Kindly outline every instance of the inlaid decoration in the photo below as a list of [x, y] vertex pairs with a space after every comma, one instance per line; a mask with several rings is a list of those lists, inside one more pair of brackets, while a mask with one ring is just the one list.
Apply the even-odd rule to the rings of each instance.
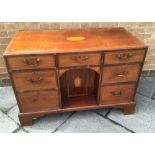
[[81, 81], [80, 77], [76, 77], [74, 80], [74, 83], [75, 87], [80, 87], [81, 85]]
[[70, 41], [80, 41], [85, 39], [85, 37], [78, 36], [75, 36], [71, 37], [67, 37], [66, 39]]

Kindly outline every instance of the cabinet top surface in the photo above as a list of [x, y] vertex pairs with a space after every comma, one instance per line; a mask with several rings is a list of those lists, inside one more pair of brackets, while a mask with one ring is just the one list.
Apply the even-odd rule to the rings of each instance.
[[123, 28], [107, 28], [103, 29], [95, 29], [73, 30], [54, 30], [32, 31], [22, 31], [16, 32], [16, 33], [12, 40], [5, 51], [4, 55], [24, 54], [49, 53], [62, 53], [92, 51], [113, 50], [121, 49], [144, 48], [146, 47], [143, 42], [142, 42], [135, 37], [130, 33]]

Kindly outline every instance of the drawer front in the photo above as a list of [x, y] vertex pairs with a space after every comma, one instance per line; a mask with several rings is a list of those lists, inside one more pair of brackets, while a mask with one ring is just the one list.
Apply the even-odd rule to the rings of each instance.
[[124, 82], [133, 81], [137, 81], [139, 74], [141, 66], [137, 64], [135, 65], [130, 65], [114, 66], [105, 67], [103, 68], [102, 79], [102, 84], [111, 83]]
[[30, 92], [22, 93], [18, 94], [19, 101], [22, 109], [21, 108], [22, 112], [34, 112], [46, 110], [53, 109], [57, 109], [59, 106], [58, 98], [58, 94], [57, 91], [39, 91], [37, 92]]
[[51, 68], [55, 67], [55, 60], [54, 56], [50, 55], [40, 56], [41, 55], [37, 55], [35, 56], [22, 56], [12, 57], [8, 57], [7, 59], [10, 69], [14, 70], [19, 69], [32, 69], [36, 68], [34, 69], [39, 68]]
[[145, 54], [145, 50], [134, 50], [132, 51], [127, 51], [113, 52], [105, 53], [104, 65], [105, 64], [119, 64], [123, 63], [136, 62], [143, 62], [143, 61]]
[[133, 100], [133, 98], [135, 90], [135, 84], [127, 84], [125, 85], [119, 85], [107, 86], [101, 87], [101, 104], [115, 104], [129, 102]]
[[38, 71], [34, 72], [30, 71], [31, 72], [16, 72], [12, 73], [15, 87], [17, 91], [34, 90], [44, 89], [55, 88], [57, 87], [56, 76], [56, 75], [55, 71]]
[[96, 54], [70, 54], [60, 55], [59, 58], [59, 66], [62, 67], [73, 66], [88, 65], [100, 65], [100, 54], [98, 53], [94, 53]]

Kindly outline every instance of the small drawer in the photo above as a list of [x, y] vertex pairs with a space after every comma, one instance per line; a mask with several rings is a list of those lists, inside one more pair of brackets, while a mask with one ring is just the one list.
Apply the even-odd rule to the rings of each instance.
[[35, 90], [44, 89], [56, 88], [57, 87], [56, 76], [56, 75], [55, 71], [39, 71], [31, 72], [33, 71], [29, 71], [27, 72], [16, 72], [12, 73], [13, 77], [14, 84], [17, 91]]
[[143, 62], [143, 61], [145, 54], [145, 50], [131, 50], [127, 51], [121, 51], [109, 52], [105, 53], [104, 64], [119, 64], [123, 63], [136, 62]]
[[100, 99], [101, 104], [113, 104], [124, 103], [133, 101], [133, 99], [135, 91], [135, 86], [137, 85], [133, 84], [127, 84], [125, 85], [119, 85], [107, 86], [101, 87], [101, 101]]
[[22, 112], [34, 112], [48, 110], [57, 109], [59, 107], [58, 96], [58, 92], [56, 91], [38, 91], [36, 92], [27, 92], [18, 94], [18, 98], [20, 103]]
[[89, 65], [100, 65], [100, 54], [98, 53], [94, 53], [92, 54], [68, 54], [60, 55], [59, 58], [59, 65], [60, 67], [73, 66]]
[[35, 69], [39, 68], [37, 69], [44, 68], [51, 68], [55, 67], [55, 59], [53, 55], [37, 55], [33, 56], [19, 56], [7, 57], [7, 62], [8, 60], [9, 67], [11, 70], [24, 69]]
[[111, 83], [124, 82], [133, 81], [137, 81], [139, 74], [141, 66], [142, 65], [136, 64], [132, 65], [127, 65], [115, 66], [111, 66], [103, 67], [102, 80], [102, 84]]

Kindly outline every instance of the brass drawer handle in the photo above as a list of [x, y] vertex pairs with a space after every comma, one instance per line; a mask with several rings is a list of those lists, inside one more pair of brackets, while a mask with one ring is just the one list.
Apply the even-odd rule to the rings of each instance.
[[31, 78], [26, 79], [32, 83], [34, 83], [42, 81], [43, 79], [40, 75], [39, 77]]
[[121, 53], [123, 54], [118, 54], [116, 55], [119, 60], [126, 60], [130, 59], [133, 55], [132, 53]]
[[33, 98], [32, 101], [33, 103], [37, 102], [37, 98]]
[[40, 58], [28, 58], [30, 59], [24, 58], [23, 61], [25, 64], [35, 66], [33, 65], [38, 65], [40, 62]]
[[80, 56], [74, 56], [70, 58], [77, 63], [85, 63], [89, 58], [89, 56], [88, 55], [82, 56], [78, 55]]
[[121, 77], [125, 77], [128, 73], [128, 71], [124, 71], [121, 73], [115, 73], [115, 76]]
[[116, 91], [112, 91], [111, 94], [116, 97], [121, 96], [122, 95], [122, 91], [120, 90]]

